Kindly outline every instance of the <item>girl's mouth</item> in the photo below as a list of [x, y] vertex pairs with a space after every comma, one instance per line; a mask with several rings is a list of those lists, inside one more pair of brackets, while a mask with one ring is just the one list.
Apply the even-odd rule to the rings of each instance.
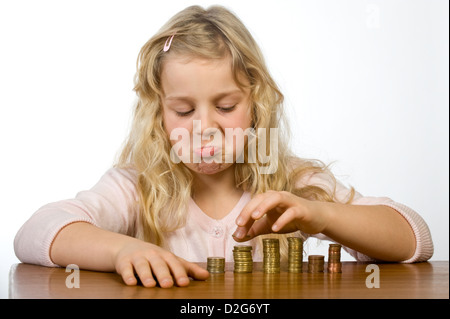
[[213, 157], [214, 155], [218, 153], [219, 149], [217, 146], [205, 145], [207, 146], [203, 146], [200, 148], [194, 149], [194, 153], [198, 156], [205, 157]]

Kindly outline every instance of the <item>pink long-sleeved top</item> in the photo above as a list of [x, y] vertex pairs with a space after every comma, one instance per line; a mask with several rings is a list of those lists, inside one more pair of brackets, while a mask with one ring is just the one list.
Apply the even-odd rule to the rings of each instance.
[[[15, 253], [22, 262], [54, 267], [58, 266], [50, 259], [50, 250], [52, 242], [63, 227], [75, 222], [86, 222], [107, 230], [135, 237], [143, 228], [139, 223], [138, 212], [135, 203], [138, 199], [136, 184], [136, 177], [132, 171], [118, 168], [110, 168], [92, 189], [78, 193], [75, 198], [48, 204], [36, 211], [17, 233], [14, 242]], [[234, 245], [238, 244], [231, 236], [236, 228], [235, 220], [239, 214], [251, 198], [251, 194], [245, 191], [237, 204], [224, 218], [217, 220], [208, 216], [190, 199], [185, 226], [165, 235], [165, 242], [171, 252], [180, 257], [193, 262], [205, 262], [208, 256], [224, 256], [228, 262], [233, 260], [232, 252]], [[424, 220], [414, 211], [410, 208], [385, 197], [365, 197], [356, 192], [352, 205], [385, 205], [394, 209], [407, 220], [414, 232], [416, 240], [416, 250], [413, 256], [402, 262], [409, 263], [429, 260], [434, 251], [431, 235], [428, 227]], [[315, 174], [298, 181], [298, 185], [316, 185], [328, 189], [333, 189], [335, 184], [324, 174]], [[351, 191], [339, 182], [336, 187], [336, 197], [340, 201], [345, 203]], [[347, 247], [342, 247], [358, 261], [376, 261], [371, 258]], [[255, 239], [245, 243], [254, 246], [253, 252], [255, 261], [261, 261], [261, 254]], [[312, 236], [324, 240], [333, 240], [321, 234], [310, 235], [302, 234], [306, 237]]]

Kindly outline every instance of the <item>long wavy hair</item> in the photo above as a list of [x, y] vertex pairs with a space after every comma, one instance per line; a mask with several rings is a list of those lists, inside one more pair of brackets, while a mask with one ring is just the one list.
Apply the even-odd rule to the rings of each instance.
[[[278, 151], [265, 166], [277, 165], [274, 174], [261, 174], [259, 170], [262, 164], [246, 161], [234, 164], [236, 187], [249, 192], [253, 195], [271, 190], [282, 191], [290, 191], [297, 195], [311, 200], [334, 201], [334, 192], [315, 186], [296, 188], [295, 181], [308, 174], [321, 173], [328, 173], [334, 178], [325, 165], [318, 161], [297, 159], [289, 150], [289, 128], [283, 110], [283, 96], [267, 69], [262, 53], [252, 36], [244, 25], [232, 12], [220, 6], [212, 6], [207, 9], [197, 6], [191, 6], [175, 15], [142, 47], [138, 57], [134, 89], [138, 97], [134, 112], [132, 127], [120, 155], [116, 166], [135, 170], [137, 177], [137, 187], [139, 195], [139, 207], [142, 232], [136, 236], [144, 240], [163, 246], [164, 233], [176, 230], [184, 225], [189, 199], [192, 194], [192, 185], [193, 177], [190, 171], [183, 163], [175, 164], [170, 159], [171, 144], [164, 127], [162, 115], [162, 102], [161, 73], [163, 62], [172, 56], [183, 56], [210, 59], [220, 59], [230, 55], [232, 70], [236, 83], [243, 87], [238, 75], [244, 75], [248, 79], [250, 92], [252, 112], [252, 126], [256, 132], [262, 127], [270, 133], [269, 128], [278, 128]], [[163, 48], [168, 38], [175, 35], [169, 51], [164, 52]], [[258, 149], [258, 152], [267, 152], [270, 148], [270, 137], [266, 137], [266, 149]]]

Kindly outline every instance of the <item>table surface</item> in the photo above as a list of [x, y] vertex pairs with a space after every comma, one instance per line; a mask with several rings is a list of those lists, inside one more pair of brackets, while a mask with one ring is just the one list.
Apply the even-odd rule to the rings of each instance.
[[[175, 287], [163, 289], [159, 287], [147, 288], [140, 286], [126, 286], [118, 274], [80, 270], [79, 275], [80, 288], [68, 288], [65, 281], [72, 273], [63, 268], [50, 268], [27, 264], [16, 264], [11, 267], [9, 278], [9, 298], [102, 298], [193, 299], [319, 299], [325, 298], [332, 299], [346, 298], [355, 299], [389, 299], [394, 298], [449, 299], [449, 261], [435, 261], [413, 264], [400, 264], [384, 263], [378, 264], [380, 288], [368, 288], [365, 281], [375, 274], [367, 268], [368, 263], [354, 262], [342, 262], [342, 273], [323, 273], [313, 274], [307, 272], [307, 264], [303, 263], [303, 273], [287, 273], [286, 265], [282, 265], [280, 274], [263, 274], [261, 263], [254, 263], [253, 273], [241, 274], [233, 272], [233, 263], [227, 263], [225, 274], [212, 274], [207, 281], [192, 281], [188, 287]], [[205, 263], [199, 264], [206, 267]]]

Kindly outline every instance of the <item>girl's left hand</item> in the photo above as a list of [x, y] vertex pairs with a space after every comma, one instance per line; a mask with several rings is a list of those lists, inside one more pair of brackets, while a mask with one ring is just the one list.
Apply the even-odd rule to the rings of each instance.
[[247, 241], [259, 235], [275, 232], [280, 233], [287, 233], [294, 232], [298, 230], [310, 234], [322, 233], [326, 227], [329, 218], [328, 210], [324, 209], [326, 204], [325, 202], [314, 201], [306, 200], [286, 191], [268, 191], [268, 192], [256, 195], [244, 208], [236, 220], [237, 228], [233, 236], [236, 241]]

